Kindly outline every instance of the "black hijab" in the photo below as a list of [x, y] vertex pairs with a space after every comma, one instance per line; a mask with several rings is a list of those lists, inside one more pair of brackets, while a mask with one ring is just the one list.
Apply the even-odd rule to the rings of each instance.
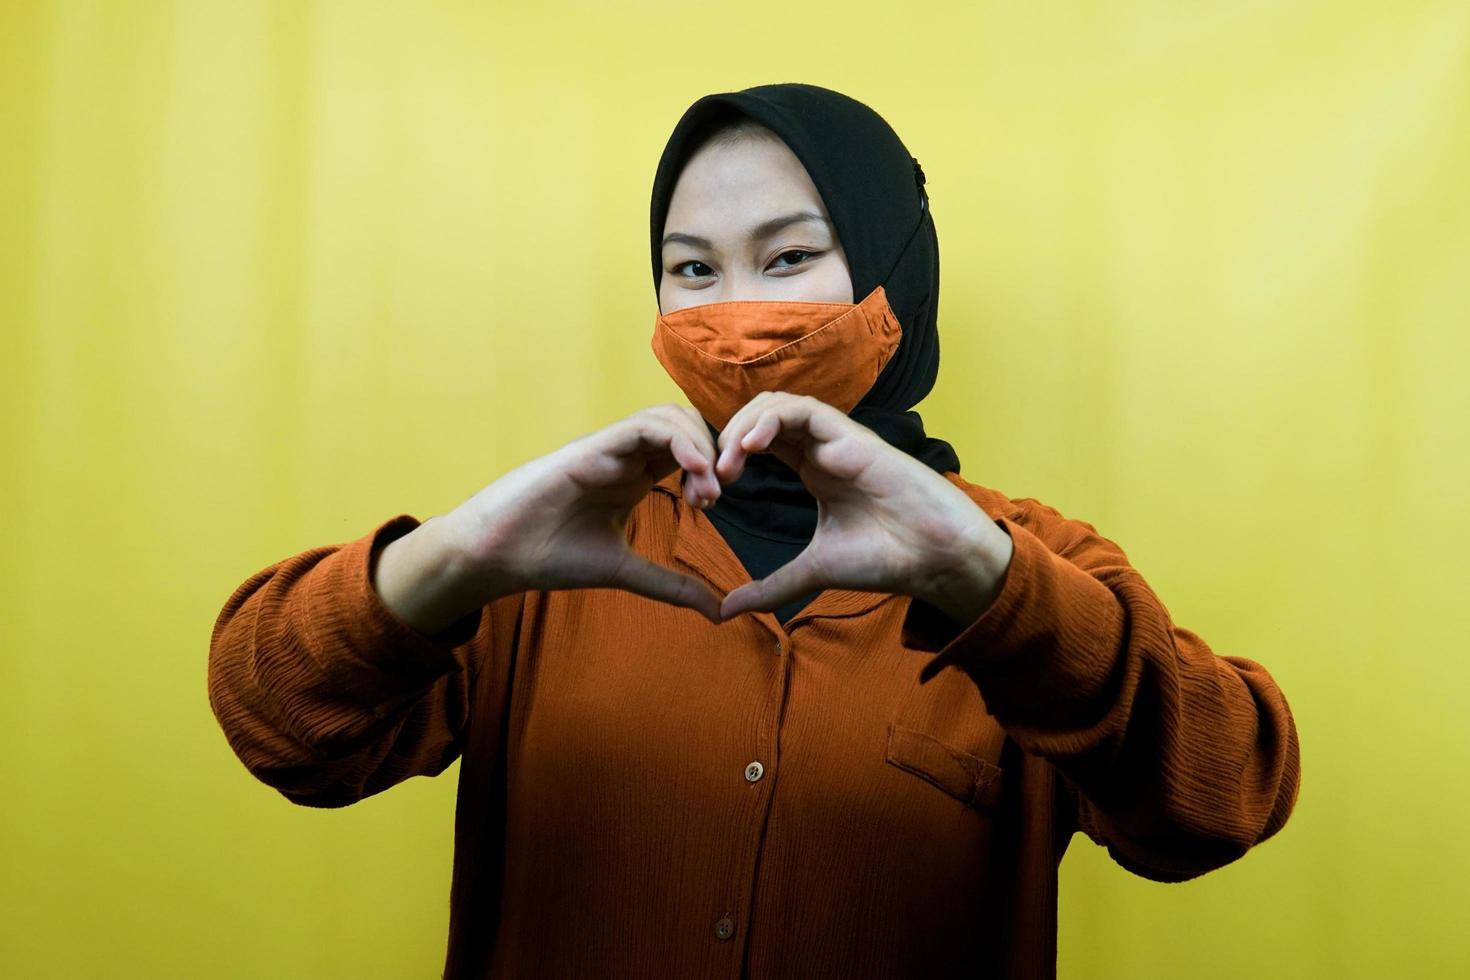
[[[959, 459], [948, 442], [926, 436], [920, 414], [909, 410], [929, 392], [938, 373], [939, 345], [936, 325], [939, 281], [938, 245], [921, 167], [886, 121], [867, 105], [837, 92], [810, 84], [781, 83], [704, 96], [687, 108], [666, 144], [655, 175], [651, 204], [652, 271], [656, 298], [662, 276], [662, 239], [670, 199], [684, 164], [709, 134], [731, 120], [748, 116], [779, 135], [807, 170], [831, 217], [849, 265], [855, 302], [881, 284], [903, 328], [898, 349], [849, 416], [938, 472], [959, 471]], [[817, 503], [795, 472], [768, 452], [749, 457], [740, 479], [722, 488], [716, 504], [706, 512], [753, 578], [762, 578], [790, 560], [810, 541], [816, 527]], [[815, 592], [776, 610], [783, 623], [814, 597]]]

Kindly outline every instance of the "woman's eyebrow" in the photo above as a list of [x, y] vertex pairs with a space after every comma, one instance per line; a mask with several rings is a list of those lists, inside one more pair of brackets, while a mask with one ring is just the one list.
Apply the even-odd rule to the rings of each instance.
[[[830, 231], [830, 222], [822, 215], [812, 211], [804, 210], [770, 219], [754, 227], [748, 235], [750, 240], [759, 240], [770, 236], [793, 224], [808, 221], [815, 221], [827, 226]], [[665, 236], [662, 242], [662, 247], [674, 243], [680, 243], [699, 248], [712, 249], [712, 243], [706, 238], [675, 232]]]

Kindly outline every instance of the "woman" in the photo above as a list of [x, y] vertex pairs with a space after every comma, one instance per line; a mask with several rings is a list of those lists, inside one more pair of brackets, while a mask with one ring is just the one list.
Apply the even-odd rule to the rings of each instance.
[[914, 406], [937, 375], [938, 251], [921, 169], [886, 123], [867, 106], [821, 87], [783, 83], [700, 98], [680, 119], [657, 168], [651, 213], [653, 274], [660, 305], [653, 351], [694, 405], [649, 407], [508, 473], [447, 514], [422, 521], [400, 514], [346, 545], [312, 549], [254, 574], [226, 602], [211, 637], [209, 699], [232, 747], [253, 774], [300, 805], [345, 806], [415, 775], [436, 775], [461, 755], [447, 977], [1051, 977], [1055, 970], [1056, 866], [1076, 829], [1105, 846], [1121, 866], [1158, 881], [1182, 881], [1233, 860], [1283, 826], [1296, 798], [1299, 762], [1295, 729], [1283, 695], [1264, 668], [1242, 657], [1217, 657], [1199, 636], [1179, 626], [1121, 550], [1087, 523], [962, 479], [952, 447], [925, 434]]

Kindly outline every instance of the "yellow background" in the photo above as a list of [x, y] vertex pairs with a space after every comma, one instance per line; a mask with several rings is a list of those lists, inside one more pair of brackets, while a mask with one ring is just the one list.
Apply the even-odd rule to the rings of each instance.
[[206, 702], [206, 647], [215, 615], [238, 582], [278, 557], [356, 537], [391, 515], [441, 513], [512, 467], [643, 406], [678, 396], [647, 347], [655, 308], [647, 250], [647, 196], [660, 148], [683, 108], [701, 94], [775, 81], [809, 81], [847, 92], [881, 111], [926, 167], [943, 254], [941, 375], [922, 409], [931, 432], [954, 442], [969, 480], [1043, 500], [1120, 542], [1184, 627], [1270, 668], [1293, 704], [1305, 774], [1298, 809], [1282, 834], [1229, 867], [1180, 886], [1135, 879], [1080, 835], [1063, 864], [1059, 967], [1064, 978], [1470, 976], [1466, 597], [1470, 410], [1470, 4], [1450, 2], [786, 3], [16, 3], [0, 3], [0, 421], [5, 532], [0, 554], [0, 974], [9, 977], [438, 977], [445, 939], [456, 767], [339, 811], [299, 809], [249, 777], [230, 752]]

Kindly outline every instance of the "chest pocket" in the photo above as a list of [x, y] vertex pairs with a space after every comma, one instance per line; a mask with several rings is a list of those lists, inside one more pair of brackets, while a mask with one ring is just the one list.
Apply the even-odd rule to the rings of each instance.
[[986, 808], [994, 807], [1000, 800], [1001, 768], [987, 760], [920, 731], [892, 723], [888, 731], [886, 761], [923, 779], [954, 797], [965, 805]]
[[904, 694], [888, 725], [884, 761], [931, 784], [966, 805], [984, 811], [998, 806], [1004, 790], [1004, 772], [999, 763], [1006, 738], [1004, 730], [987, 711], [975, 683], [958, 670], [944, 670], [920, 686], [916, 677], [912, 688]]

